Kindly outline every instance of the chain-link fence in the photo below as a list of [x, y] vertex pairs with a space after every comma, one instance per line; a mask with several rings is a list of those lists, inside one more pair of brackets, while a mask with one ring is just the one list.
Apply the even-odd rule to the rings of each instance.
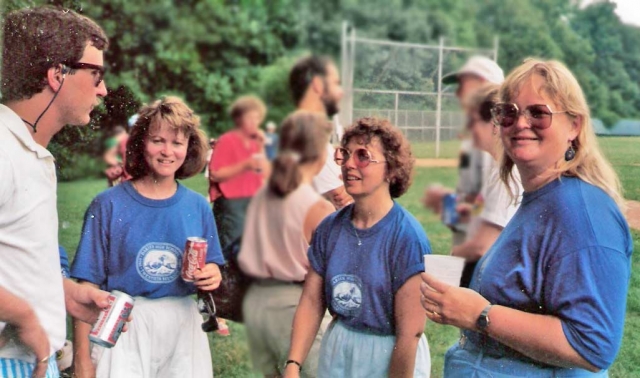
[[441, 84], [442, 75], [459, 69], [472, 55], [484, 55], [496, 60], [498, 48], [496, 41], [493, 49], [475, 49], [445, 46], [442, 38], [439, 45], [432, 45], [396, 42], [358, 37], [354, 28], [350, 27], [345, 23], [343, 27], [342, 42], [342, 80], [345, 91], [340, 118], [342, 124], [347, 125], [359, 118], [373, 116], [386, 118], [402, 130], [412, 143], [433, 144], [434, 157], [441, 157], [441, 142], [455, 140], [465, 124], [465, 119], [451, 86], [447, 87]]

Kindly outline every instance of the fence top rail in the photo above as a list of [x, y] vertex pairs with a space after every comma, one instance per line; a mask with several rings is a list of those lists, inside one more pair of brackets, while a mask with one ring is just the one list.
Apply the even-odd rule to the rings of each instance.
[[[356, 42], [367, 44], [384, 45], [391, 46], [412, 48], [429, 49], [439, 50], [441, 48], [440, 45], [430, 45], [413, 43], [382, 40], [373, 39], [360, 37], [356, 37], [352, 39]], [[482, 48], [478, 48], [452, 47], [443, 46], [442, 49], [448, 51], [464, 51], [481, 53], [490, 54], [494, 54], [494, 49]]]
[[413, 91], [391, 90], [363, 89], [365, 88], [355, 88], [354, 87], [353, 92], [362, 93], [371, 93], [388, 94], [392, 94], [415, 95], [437, 95], [437, 92], [431, 92]]

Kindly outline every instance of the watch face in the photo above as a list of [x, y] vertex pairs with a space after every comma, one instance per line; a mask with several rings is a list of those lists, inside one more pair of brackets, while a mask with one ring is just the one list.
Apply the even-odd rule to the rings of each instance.
[[488, 319], [487, 317], [483, 315], [478, 318], [477, 324], [478, 328], [482, 329], [484, 330], [488, 325]]

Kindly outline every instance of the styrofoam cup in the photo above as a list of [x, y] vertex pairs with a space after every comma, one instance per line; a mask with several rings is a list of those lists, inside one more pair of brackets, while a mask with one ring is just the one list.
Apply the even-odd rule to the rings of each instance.
[[457, 287], [460, 286], [460, 281], [465, 263], [465, 258], [446, 255], [432, 255], [425, 255], [424, 258], [425, 272], [432, 275], [437, 279], [446, 283], [449, 285]]

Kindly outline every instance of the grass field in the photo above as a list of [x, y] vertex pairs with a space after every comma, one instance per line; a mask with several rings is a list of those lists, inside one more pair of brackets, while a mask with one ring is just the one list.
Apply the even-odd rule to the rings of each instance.
[[[456, 170], [451, 168], [421, 168], [416, 170], [414, 182], [409, 192], [398, 201], [423, 224], [428, 235], [435, 253], [448, 254], [450, 247], [450, 233], [435, 216], [422, 208], [420, 201], [424, 189], [429, 183], [438, 182], [448, 186], [454, 186], [456, 179]], [[83, 214], [91, 200], [97, 193], [105, 189], [106, 180], [87, 180], [58, 184], [58, 202], [60, 222], [60, 243], [69, 251], [70, 259], [72, 259], [79, 240]], [[632, 276], [628, 298], [627, 315], [622, 349], [610, 372], [610, 377], [627, 377], [640, 376], [640, 340], [637, 336], [640, 332], [640, 276], [636, 274]], [[242, 325], [231, 324], [232, 335], [226, 338], [210, 335], [215, 376], [220, 377], [259, 377], [251, 372], [245, 333]], [[603, 138], [600, 143], [621, 177], [628, 198], [640, 200], [640, 153], [636, 151], [640, 143], [640, 138]], [[458, 330], [452, 327], [442, 326], [427, 322], [425, 330], [430, 345], [432, 358], [432, 377], [441, 377], [444, 352], [457, 340]], [[184, 181], [185, 185], [201, 193], [206, 194], [206, 180], [200, 175], [191, 179]], [[640, 250], [640, 232], [633, 232], [635, 251]], [[633, 260], [632, 271], [640, 270], [640, 257], [635, 253]], [[417, 157], [430, 157], [434, 156], [421, 156], [424, 145], [413, 146]], [[449, 149], [458, 148], [452, 144]]]

